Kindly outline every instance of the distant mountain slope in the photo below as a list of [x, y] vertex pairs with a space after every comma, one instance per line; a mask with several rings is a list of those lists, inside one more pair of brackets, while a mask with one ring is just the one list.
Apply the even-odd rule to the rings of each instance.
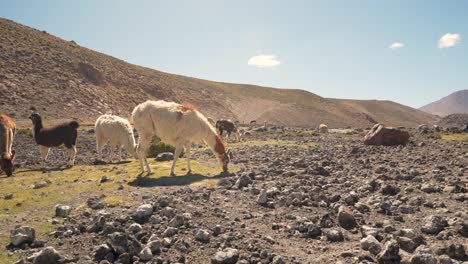
[[460, 90], [432, 103], [425, 105], [419, 109], [432, 114], [443, 116], [456, 113], [468, 113], [468, 90]]
[[251, 120], [286, 125], [313, 126], [324, 123], [331, 127], [358, 126], [369, 126], [376, 122], [382, 122], [395, 126], [412, 126], [422, 123], [434, 122], [437, 118], [421, 111], [387, 101], [368, 101], [327, 99], [303, 90], [269, 88], [252, 85], [221, 83], [167, 73], [127, 63], [112, 57], [80, 46], [73, 41], [66, 41], [41, 31], [0, 18], [0, 111], [15, 116], [19, 119], [28, 117], [30, 107], [34, 106], [48, 118], [74, 118], [91, 121], [101, 114], [109, 111], [126, 117], [136, 105], [148, 99], [162, 99], [180, 102], [189, 102], [197, 106], [206, 115], [215, 118], [227, 117], [247, 123]]

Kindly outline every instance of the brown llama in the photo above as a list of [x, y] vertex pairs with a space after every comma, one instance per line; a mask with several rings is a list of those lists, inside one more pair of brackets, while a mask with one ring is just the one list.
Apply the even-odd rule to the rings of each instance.
[[226, 137], [230, 138], [231, 133], [234, 133], [236, 136], [237, 141], [239, 141], [240, 137], [240, 134], [235, 124], [235, 123], [228, 119], [222, 119], [217, 121], [216, 122], [216, 127], [218, 130], [221, 137], [223, 136], [223, 132], [226, 131], [228, 136]]
[[13, 163], [15, 156], [15, 152], [12, 148], [14, 137], [16, 133], [16, 126], [14, 122], [11, 118], [6, 115], [0, 113], [0, 169], [5, 172], [8, 177], [13, 175]]
[[39, 145], [42, 161], [43, 167], [47, 158], [48, 154], [51, 147], [57, 147], [63, 144], [68, 150], [68, 164], [71, 168], [74, 164], [76, 153], [76, 142], [78, 133], [77, 130], [79, 126], [78, 122], [74, 121], [67, 122], [50, 127], [46, 128], [43, 127], [42, 118], [37, 112], [33, 112], [29, 118], [32, 120], [33, 126], [34, 136], [35, 142]]

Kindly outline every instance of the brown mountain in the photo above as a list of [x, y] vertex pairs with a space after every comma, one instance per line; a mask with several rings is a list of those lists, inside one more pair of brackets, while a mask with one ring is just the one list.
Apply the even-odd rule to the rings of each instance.
[[437, 115], [444, 116], [451, 114], [460, 113], [468, 113], [468, 90], [460, 90], [429, 104], [422, 107], [419, 109], [426, 112]]
[[435, 117], [424, 112], [389, 101], [378, 101], [327, 99], [303, 90], [269, 88], [252, 85], [226, 83], [210, 81], [167, 73], [135, 65], [80, 46], [73, 41], [67, 41], [38, 30], [4, 19], [0, 19], [0, 111], [15, 116], [19, 119], [27, 117], [32, 106], [49, 118], [73, 118], [90, 121], [101, 114], [109, 111], [121, 115], [129, 115], [134, 106], [148, 99], [162, 99], [180, 102], [189, 102], [197, 106], [205, 115], [217, 118], [225, 117], [247, 122], [251, 120], [288, 125], [313, 126], [324, 123], [332, 127], [357, 126], [369, 126], [376, 122], [382, 122], [388, 125], [399, 126], [412, 126], [422, 123], [435, 122]]

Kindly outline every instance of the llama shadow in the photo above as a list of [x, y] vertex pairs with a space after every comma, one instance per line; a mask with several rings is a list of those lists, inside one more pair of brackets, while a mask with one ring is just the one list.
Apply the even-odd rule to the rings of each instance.
[[69, 169], [71, 169], [71, 167], [65, 166], [61, 166], [59, 167], [49, 168], [45, 168], [31, 169], [23, 170], [16, 172], [15, 173], [15, 174], [19, 174], [29, 172], [40, 172], [44, 173], [58, 171], [63, 171]]
[[102, 165], [115, 165], [131, 163], [131, 160], [122, 160], [119, 162], [120, 161], [112, 162], [100, 160], [96, 160], [98, 159], [95, 160], [90, 164], [99, 166]]
[[177, 176], [162, 176], [158, 178], [141, 177], [141, 175], [134, 180], [127, 183], [131, 186], [138, 187], [146, 187], [169, 186], [180, 186], [189, 185], [196, 182], [213, 179], [218, 179], [226, 177], [233, 175], [234, 174], [228, 172], [224, 172], [214, 176], [208, 176], [200, 174], [189, 174]]

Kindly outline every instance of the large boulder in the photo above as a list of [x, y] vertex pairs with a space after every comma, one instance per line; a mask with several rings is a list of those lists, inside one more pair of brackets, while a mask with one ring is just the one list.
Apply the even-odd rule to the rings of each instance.
[[364, 145], [382, 145], [386, 146], [399, 145], [406, 145], [408, 142], [410, 136], [408, 132], [394, 128], [390, 127], [385, 127], [381, 124], [376, 124], [366, 135], [364, 139]]
[[61, 263], [61, 258], [62, 258], [59, 252], [52, 247], [47, 247], [40, 251], [41, 252], [36, 253], [29, 258], [29, 260], [32, 260], [33, 264], [57, 264]]
[[237, 249], [231, 248], [227, 248], [225, 249], [217, 252], [211, 259], [211, 263], [214, 264], [235, 264], [237, 261], [239, 257], [239, 253]]

